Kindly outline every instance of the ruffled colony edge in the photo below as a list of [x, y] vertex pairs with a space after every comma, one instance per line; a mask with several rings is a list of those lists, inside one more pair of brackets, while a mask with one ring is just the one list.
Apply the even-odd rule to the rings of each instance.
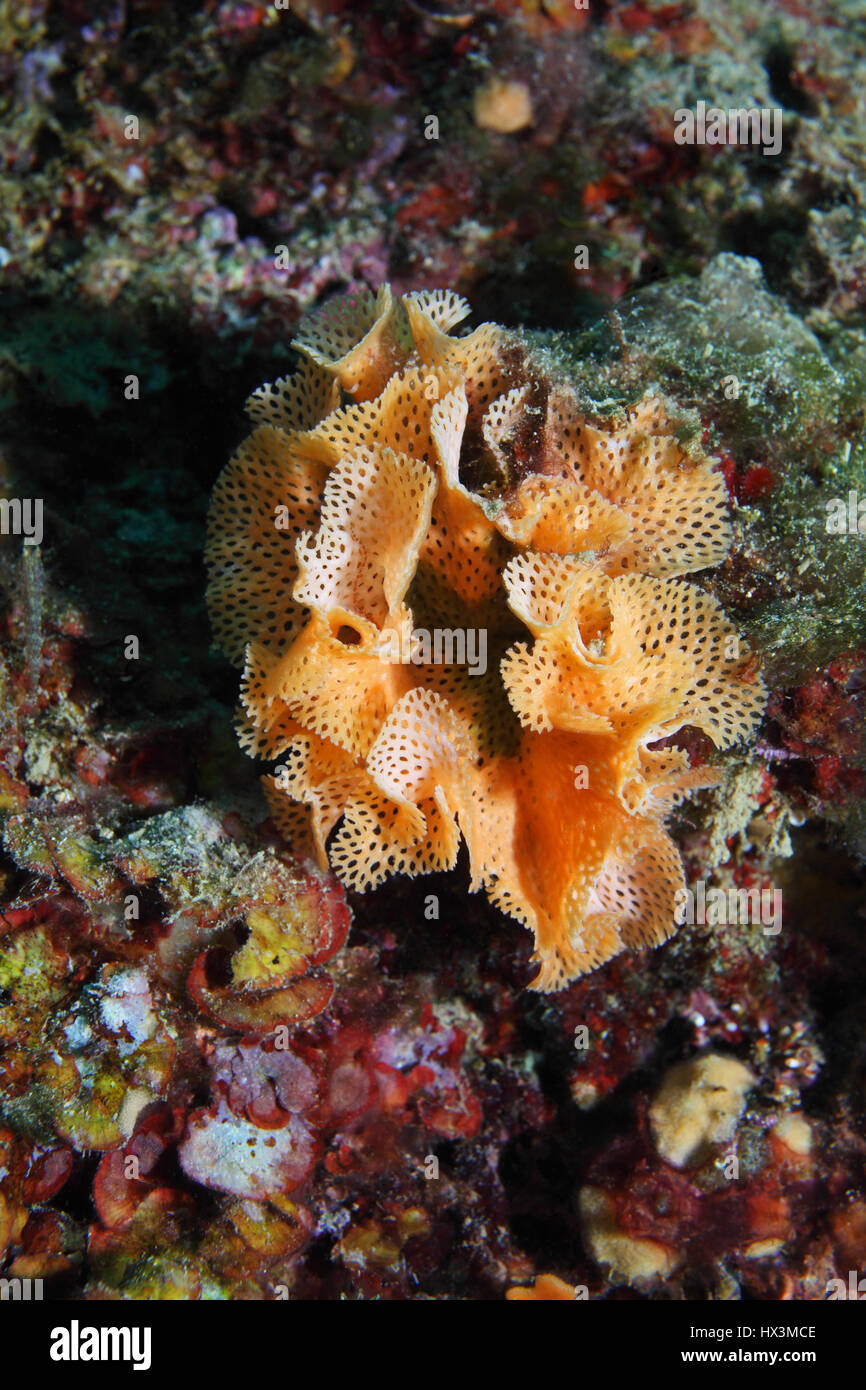
[[464, 337], [450, 335], [470, 310], [449, 290], [395, 296], [385, 288], [334, 301], [302, 326], [294, 343], [302, 362], [295, 374], [256, 390], [247, 407], [256, 427], [215, 484], [208, 526], [209, 607], [217, 641], [231, 660], [243, 666], [239, 736], [248, 753], [278, 763], [266, 785], [274, 819], [299, 853], [310, 852], [355, 891], [374, 887], [389, 874], [415, 875], [453, 868], [464, 840], [472, 886], [535, 933], [536, 990], [556, 990], [624, 949], [656, 945], [671, 935], [683, 864], [664, 823], [675, 801], [719, 776], [665, 740], [687, 726], [701, 730], [721, 749], [753, 734], [766, 700], [754, 659], [712, 596], [680, 577], [721, 563], [732, 543], [724, 481], [711, 458], [678, 442], [661, 400], [647, 395], [617, 420], [589, 423], [569, 385], [541, 370], [518, 335], [487, 322]]

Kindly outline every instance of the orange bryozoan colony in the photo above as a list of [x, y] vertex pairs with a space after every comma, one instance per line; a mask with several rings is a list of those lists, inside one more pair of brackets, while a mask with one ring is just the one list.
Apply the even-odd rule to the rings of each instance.
[[730, 544], [724, 485], [711, 460], [678, 444], [658, 399], [644, 398], [623, 420], [600, 427], [585, 419], [571, 390], [533, 370], [520, 339], [491, 323], [453, 337], [469, 306], [451, 292], [420, 292], [396, 300], [386, 286], [377, 294], [338, 300], [303, 325], [294, 345], [303, 359], [296, 374], [255, 391], [248, 408], [256, 427], [217, 481], [208, 521], [209, 606], [217, 639], [231, 660], [244, 665], [240, 739], [247, 752], [278, 764], [266, 785], [275, 820], [298, 850], [310, 850], [354, 890], [370, 888], [392, 873], [414, 875], [452, 868], [465, 840], [473, 888], [534, 931], [539, 990], [555, 990], [623, 950], [658, 944], [672, 934], [675, 893], [684, 883], [680, 857], [663, 824], [676, 799], [717, 779], [674, 746], [653, 747], [687, 725], [699, 728], [721, 748], [752, 733], [766, 698], [748, 653], [712, 597], [679, 576], [720, 563]]

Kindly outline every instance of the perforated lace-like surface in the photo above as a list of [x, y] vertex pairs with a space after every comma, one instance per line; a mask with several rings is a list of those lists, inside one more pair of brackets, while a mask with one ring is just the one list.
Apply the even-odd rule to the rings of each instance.
[[712, 768], [691, 767], [683, 750], [652, 746], [685, 726], [700, 728], [721, 748], [753, 734], [766, 698], [749, 653], [711, 595], [678, 577], [720, 562], [731, 541], [723, 481], [712, 460], [680, 446], [660, 399], [648, 395], [615, 424], [587, 420], [569, 387], [531, 380], [520, 343], [493, 323], [455, 337], [469, 306], [451, 291], [423, 291], [398, 300], [385, 288], [332, 302], [303, 325], [294, 344], [304, 359], [297, 373], [253, 392], [247, 407], [256, 426], [216, 484], [208, 524], [209, 605], [217, 642], [244, 669], [238, 729], [243, 748], [278, 765], [265, 784], [274, 820], [285, 835], [357, 891], [373, 887], [390, 874], [416, 875], [454, 867], [462, 839], [468, 847], [472, 887], [534, 931], [538, 990], [556, 990], [621, 951], [657, 945], [671, 934], [682, 863], [663, 821], [677, 801], [716, 780]]

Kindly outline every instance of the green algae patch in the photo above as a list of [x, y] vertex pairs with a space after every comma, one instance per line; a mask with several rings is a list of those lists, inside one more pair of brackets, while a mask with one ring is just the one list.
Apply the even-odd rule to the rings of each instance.
[[[8, 994], [13, 1004], [18, 1005], [25, 1014], [44, 1013], [69, 992], [69, 979], [72, 973], [69, 958], [53, 944], [46, 929], [38, 927], [17, 934], [5, 942], [0, 957], [0, 992]], [[4, 1011], [0, 1010], [0, 1040], [3, 1036], [2, 1018]]]
[[[0, 336], [0, 365], [32, 390], [48, 398], [56, 408], [84, 408], [96, 417], [122, 402], [125, 379], [134, 374], [143, 392], [160, 392], [170, 383], [166, 364], [141, 339], [140, 332], [104, 312], [85, 312], [66, 304], [23, 309], [19, 306], [9, 314]], [[0, 397], [0, 403], [4, 408], [14, 403], [16, 392], [8, 388]]]

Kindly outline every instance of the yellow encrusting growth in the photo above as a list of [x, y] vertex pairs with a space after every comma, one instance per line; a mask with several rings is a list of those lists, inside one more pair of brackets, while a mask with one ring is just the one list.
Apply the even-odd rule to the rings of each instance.
[[278, 764], [265, 786], [280, 831], [360, 891], [395, 873], [415, 875], [454, 867], [461, 842], [467, 845], [472, 886], [534, 931], [538, 990], [558, 989], [623, 950], [656, 945], [670, 936], [683, 867], [663, 820], [680, 797], [717, 779], [676, 747], [655, 745], [691, 725], [722, 748], [753, 733], [766, 697], [752, 659], [712, 596], [679, 577], [720, 562], [731, 542], [723, 482], [711, 459], [680, 446], [658, 397], [646, 396], [620, 422], [589, 422], [567, 385], [540, 380], [519, 340], [492, 323], [453, 337], [469, 306], [449, 290], [395, 297], [385, 288], [331, 303], [302, 327], [294, 345], [303, 358], [297, 373], [254, 392], [248, 408], [256, 427], [216, 484], [208, 526], [209, 604], [217, 641], [244, 668], [238, 736], [247, 752]]
[[676, 1065], [667, 1072], [649, 1110], [650, 1127], [656, 1147], [666, 1161], [679, 1168], [685, 1167], [699, 1160], [710, 1146], [731, 1140], [745, 1108], [745, 1096], [756, 1080], [752, 1072], [734, 1057], [716, 1053], [709, 1053]]

